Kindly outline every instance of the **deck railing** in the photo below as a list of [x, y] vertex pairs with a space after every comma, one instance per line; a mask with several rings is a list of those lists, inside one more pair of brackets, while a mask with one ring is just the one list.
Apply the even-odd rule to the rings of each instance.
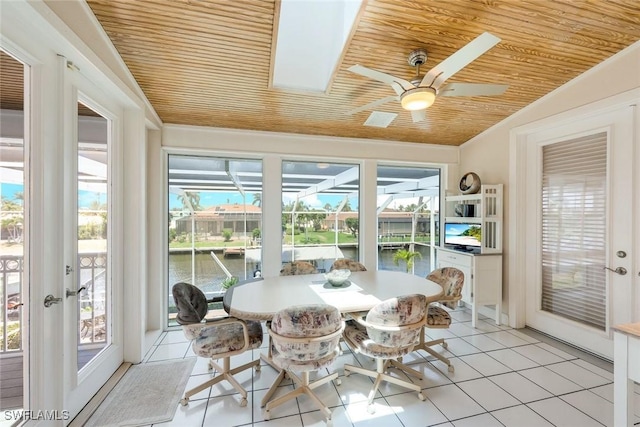
[[22, 303], [21, 294], [23, 271], [23, 256], [7, 255], [0, 257], [0, 305], [1, 337], [0, 354], [11, 352], [20, 351], [21, 347]]
[[105, 343], [107, 335], [107, 325], [110, 323], [106, 317], [107, 297], [105, 280], [106, 276], [107, 254], [104, 252], [97, 252], [93, 253], [83, 253], [78, 256], [79, 275], [78, 278], [78, 289], [86, 288], [78, 293], [78, 306], [79, 325], [78, 332], [80, 345], [88, 345], [98, 343]]
[[[78, 288], [85, 287], [78, 295], [79, 312], [78, 327], [79, 341], [80, 345], [88, 345], [105, 342], [107, 334], [106, 328], [109, 323], [105, 317], [106, 299], [105, 286], [100, 289], [99, 282], [104, 283], [106, 272], [106, 253], [102, 252], [78, 254], [79, 281]], [[22, 351], [21, 334], [23, 319], [22, 300], [23, 273], [24, 269], [22, 256], [0, 256], [0, 355]]]

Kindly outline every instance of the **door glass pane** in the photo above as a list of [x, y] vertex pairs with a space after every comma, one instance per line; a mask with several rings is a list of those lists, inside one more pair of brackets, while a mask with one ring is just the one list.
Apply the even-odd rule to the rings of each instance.
[[605, 132], [587, 137], [561, 142], [543, 147], [542, 196], [542, 281], [541, 306], [542, 310], [603, 330], [606, 328], [606, 275], [604, 269], [606, 257], [606, 222], [607, 138]]
[[111, 291], [108, 259], [109, 239], [109, 230], [108, 223], [110, 216], [109, 180], [108, 165], [110, 141], [109, 121], [82, 103], [78, 103], [77, 190], [77, 257], [77, 289], [72, 291], [77, 291], [78, 317], [78, 371], [111, 342], [111, 326], [110, 303]]
[[[180, 282], [190, 283], [200, 288], [209, 299], [222, 296], [227, 288], [236, 282], [261, 276], [262, 224], [262, 163], [258, 160], [253, 160], [199, 156], [169, 155], [168, 198], [168, 210], [169, 226], [168, 230], [169, 254], [167, 293], [168, 297], [168, 325], [175, 325], [176, 310], [171, 291], [174, 284]], [[210, 303], [210, 309], [222, 309], [222, 303]]]
[[434, 249], [439, 243], [439, 226], [438, 222], [440, 181], [440, 170], [435, 168], [424, 168], [380, 165], [377, 169], [378, 201], [378, 269], [405, 271], [424, 277], [435, 268]]
[[[0, 214], [0, 371], [1, 375], [0, 388], [0, 410], [18, 409], [23, 407], [23, 367], [25, 366], [22, 339], [29, 324], [22, 304], [28, 302], [24, 271], [26, 218], [25, 211], [25, 184], [24, 167], [25, 161], [24, 138], [24, 65], [4, 52], [0, 51], [0, 192], [1, 199]], [[6, 421], [16, 421], [17, 417]]]
[[282, 259], [284, 263], [292, 261], [309, 261], [321, 272], [328, 271], [335, 260], [339, 258], [359, 259], [358, 241], [359, 225], [359, 165], [350, 164], [284, 161], [282, 165], [282, 214], [283, 250]]

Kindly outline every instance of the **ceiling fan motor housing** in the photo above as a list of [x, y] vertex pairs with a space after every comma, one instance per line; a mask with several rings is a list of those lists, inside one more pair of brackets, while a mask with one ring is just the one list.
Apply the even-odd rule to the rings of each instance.
[[427, 58], [427, 54], [426, 50], [422, 49], [416, 49], [410, 53], [408, 59], [408, 63], [413, 67], [426, 63]]

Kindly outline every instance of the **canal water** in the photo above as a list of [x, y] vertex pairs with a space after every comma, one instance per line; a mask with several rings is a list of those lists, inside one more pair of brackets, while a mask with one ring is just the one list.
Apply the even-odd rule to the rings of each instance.
[[[207, 294], [217, 292], [222, 289], [220, 284], [226, 277], [225, 273], [212, 257], [209, 250], [205, 251], [197, 251], [195, 256], [194, 269], [195, 274], [192, 278], [192, 258], [190, 253], [170, 253], [169, 258], [169, 264], [168, 281], [169, 289], [176, 283], [182, 281], [195, 284]], [[252, 278], [255, 270], [260, 268], [259, 263], [252, 261], [247, 261], [245, 270], [245, 259], [241, 256], [224, 258], [220, 252], [218, 256], [230, 273], [242, 279], [247, 278]], [[422, 258], [415, 258], [415, 274], [424, 277], [431, 271], [430, 260], [430, 252], [428, 247], [416, 245], [416, 250], [421, 253]], [[378, 251], [378, 269], [404, 271], [405, 267], [403, 263], [397, 266], [393, 262], [393, 257], [395, 250], [385, 249]], [[351, 247], [341, 247], [345, 258], [356, 259], [357, 248]], [[331, 263], [327, 260], [328, 265], [329, 267]]]

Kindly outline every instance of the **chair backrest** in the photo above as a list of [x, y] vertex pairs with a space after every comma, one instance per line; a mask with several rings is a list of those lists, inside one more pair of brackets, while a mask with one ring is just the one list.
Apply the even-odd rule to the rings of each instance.
[[[339, 341], [342, 328], [342, 318], [338, 308], [325, 304], [291, 306], [276, 313], [271, 322], [271, 329], [276, 335], [272, 335], [272, 344], [277, 352], [283, 357], [300, 361], [318, 360], [328, 356], [335, 351]], [[307, 342], [295, 342], [296, 338], [313, 338]], [[285, 338], [293, 338], [294, 340], [289, 340]], [[324, 340], [320, 338], [328, 337]]]
[[281, 276], [299, 275], [310, 274], [314, 274], [319, 272], [314, 265], [308, 262], [304, 261], [291, 261], [293, 262], [286, 263], [281, 270], [280, 273]]
[[444, 295], [439, 302], [444, 305], [452, 309], [456, 309], [456, 302], [462, 298], [461, 294], [464, 283], [464, 273], [459, 269], [452, 267], [445, 267], [434, 270], [428, 274], [427, 279], [439, 284], [439, 285], [443, 287]]
[[[418, 294], [412, 294], [389, 299], [379, 303], [370, 310], [366, 317], [366, 322], [372, 326], [367, 328], [367, 333], [372, 340], [378, 344], [388, 347], [402, 347], [415, 344], [418, 337], [422, 330], [422, 326], [425, 322], [427, 310], [427, 299], [424, 295]], [[389, 327], [399, 327], [397, 331], [393, 331], [382, 329], [377, 329], [376, 326]]]
[[196, 323], [200, 323], [205, 317], [208, 311], [208, 305], [206, 297], [202, 291], [197, 287], [187, 283], [179, 282], [172, 287], [172, 293], [178, 312], [175, 320], [181, 325]]
[[330, 269], [332, 271], [338, 269], [347, 269], [353, 272], [362, 271], [367, 271], [364, 265], [357, 261], [345, 258], [341, 258], [334, 261]]

